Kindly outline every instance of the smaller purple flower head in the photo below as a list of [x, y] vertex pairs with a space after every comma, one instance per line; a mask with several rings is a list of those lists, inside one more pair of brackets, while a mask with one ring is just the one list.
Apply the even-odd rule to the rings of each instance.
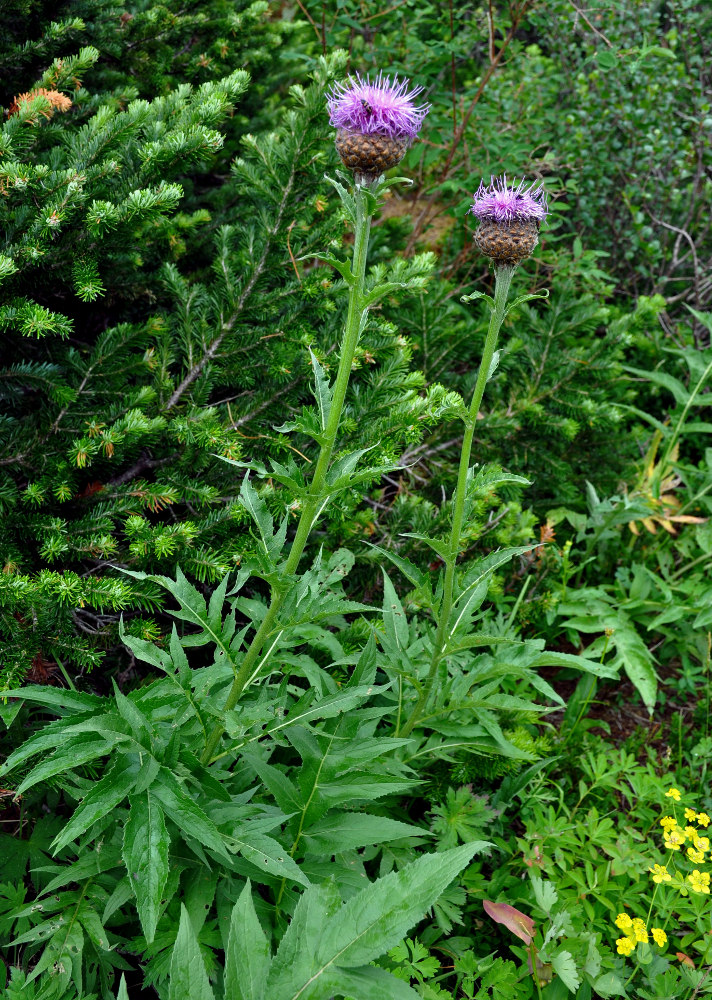
[[542, 221], [548, 213], [546, 193], [542, 185], [533, 184], [525, 188], [523, 179], [517, 184], [508, 184], [506, 174], [502, 177], [493, 179], [488, 186], [481, 184], [474, 197], [474, 201], [470, 210], [478, 219], [507, 223], [530, 220]]
[[408, 80], [399, 81], [397, 76], [392, 79], [379, 72], [374, 82], [357, 74], [345, 83], [335, 84], [328, 95], [330, 122], [334, 127], [367, 135], [382, 135], [392, 138], [413, 140], [417, 137], [425, 117], [430, 109], [430, 104], [415, 105], [414, 100], [422, 91], [422, 87], [411, 87]]

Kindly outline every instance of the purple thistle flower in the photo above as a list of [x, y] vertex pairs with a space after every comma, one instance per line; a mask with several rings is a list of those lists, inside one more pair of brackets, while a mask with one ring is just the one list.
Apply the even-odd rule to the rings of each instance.
[[539, 222], [545, 218], [548, 212], [546, 193], [542, 185], [533, 184], [525, 189], [523, 180], [517, 185], [508, 185], [506, 175], [500, 178], [492, 179], [488, 186], [481, 184], [474, 197], [474, 201], [470, 210], [478, 219], [507, 223], [515, 221], [535, 220]]
[[382, 135], [392, 138], [415, 139], [430, 108], [429, 104], [415, 106], [414, 99], [423, 91], [422, 87], [410, 88], [409, 80], [399, 81], [396, 75], [392, 80], [380, 72], [373, 83], [368, 76], [364, 79], [358, 74], [342, 84], [334, 84], [327, 98], [331, 124], [337, 128], [368, 135]]

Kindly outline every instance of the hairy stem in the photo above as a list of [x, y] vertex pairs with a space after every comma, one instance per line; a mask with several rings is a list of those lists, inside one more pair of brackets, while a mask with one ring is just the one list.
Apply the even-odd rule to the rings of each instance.
[[500, 328], [504, 318], [506, 303], [514, 267], [498, 266], [495, 271], [495, 295], [489, 326], [462, 443], [457, 484], [453, 504], [453, 513], [448, 555], [447, 554], [443, 591], [429, 672], [413, 711], [399, 735], [404, 737], [410, 734], [425, 710], [434, 685], [439, 665], [444, 655], [447, 641], [447, 629], [453, 605], [453, 594], [457, 559], [459, 554], [465, 507], [468, 471], [470, 466], [472, 443], [477, 419], [494, 354]]
[[[366, 209], [366, 192], [358, 184], [355, 189], [356, 219], [352, 272], [356, 280], [350, 287], [348, 310], [338, 369], [333, 389], [333, 396], [320, 450], [308, 495], [303, 505], [295, 536], [280, 575], [279, 584], [271, 588], [270, 603], [265, 616], [253, 638], [234, 679], [224, 707], [225, 712], [232, 710], [252, 677], [266, 640], [274, 628], [280, 609], [289, 590], [289, 579], [296, 571], [312, 528], [327, 500], [326, 477], [333, 452], [365, 309], [364, 286], [371, 218]], [[223, 723], [217, 723], [211, 732], [201, 759], [203, 764], [210, 763], [224, 732]]]

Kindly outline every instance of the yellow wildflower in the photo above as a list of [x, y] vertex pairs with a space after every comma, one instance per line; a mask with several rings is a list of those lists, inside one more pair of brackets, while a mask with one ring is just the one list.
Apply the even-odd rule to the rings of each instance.
[[704, 827], [708, 827], [711, 821], [710, 816], [703, 812], [704, 813], [698, 813], [696, 818], [698, 823]]
[[676, 788], [672, 786], [665, 794], [665, 796], [671, 798], [675, 801], [679, 802], [681, 798], [681, 792]]
[[690, 826], [686, 826], [684, 829], [685, 834], [688, 839], [693, 840], [699, 835], [695, 827]]
[[631, 918], [628, 914], [624, 913], [619, 913], [616, 918], [614, 922], [617, 927], [622, 930], [627, 931], [631, 929], [633, 922]]
[[680, 850], [681, 846], [685, 843], [686, 837], [685, 832], [678, 827], [672, 830], [665, 830], [664, 837], [664, 841], [666, 849], [676, 851]]
[[694, 870], [691, 875], [687, 875], [687, 880], [690, 884], [693, 891], [702, 894], [710, 894], [710, 874], [707, 872], [702, 872], [698, 870]]
[[671, 881], [671, 875], [667, 872], [667, 867], [663, 865], [655, 864], [652, 868], [647, 869], [652, 873], [653, 881], [658, 884], [668, 881]]
[[708, 851], [710, 847], [710, 842], [709, 838], [705, 837], [695, 837], [693, 840], [694, 845], [697, 850], [703, 852]]
[[684, 810], [685, 819], [692, 823], [696, 820], [697, 815], [695, 811], [687, 806]]
[[664, 947], [667, 941], [667, 936], [664, 930], [660, 928], [654, 927], [650, 930], [656, 944], [660, 947]]
[[694, 848], [688, 848], [686, 852], [688, 859], [694, 863], [699, 864], [704, 862], [705, 858], [704, 852], [695, 850]]
[[622, 937], [616, 940], [617, 953], [628, 957], [633, 951], [635, 949], [636, 943], [635, 939], [631, 937]]
[[637, 942], [647, 943], [649, 939], [645, 923], [641, 918], [634, 918], [632, 922], [632, 932]]
[[660, 819], [660, 825], [665, 829], [671, 829], [677, 826], [677, 822], [675, 818], [670, 816], [665, 816]]

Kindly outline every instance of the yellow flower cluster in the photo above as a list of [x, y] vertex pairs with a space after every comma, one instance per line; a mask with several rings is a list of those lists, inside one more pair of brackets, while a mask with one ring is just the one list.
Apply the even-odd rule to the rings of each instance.
[[[709, 837], [704, 834], [712, 821], [709, 815], [686, 806], [683, 811], [685, 826], [680, 825], [676, 815], [663, 815], [659, 822], [662, 829], [664, 847], [669, 852], [666, 864], [654, 864], [648, 870], [655, 885], [655, 892], [650, 908], [651, 912], [658, 889], [661, 884], [668, 884], [679, 891], [682, 896], [687, 896], [689, 892], [710, 896], [711, 873], [696, 867], [687, 874], [679, 869], [675, 859], [684, 857], [697, 867], [705, 862], [712, 863], [712, 854]], [[667, 935], [661, 927], [651, 927], [649, 931], [645, 921], [637, 917], [632, 917], [626, 913], [619, 913], [614, 921], [615, 926], [625, 934], [616, 940], [617, 953], [626, 957], [632, 954], [639, 943], [648, 944], [650, 936], [658, 947], [663, 948], [667, 941]], [[673, 813], [676, 804], [682, 801], [682, 792], [671, 786], [664, 795], [672, 801]], [[672, 861], [672, 871], [667, 870]]]
[[[699, 813], [689, 807], [684, 807], [684, 817], [687, 824], [684, 828], [679, 825], [676, 816], [664, 815], [659, 822], [663, 829], [663, 839], [666, 850], [679, 853], [686, 844], [685, 854], [688, 860], [698, 866], [707, 860], [706, 856], [710, 849], [710, 837], [701, 835], [698, 827], [707, 828], [710, 823], [710, 817], [704, 812]], [[674, 879], [667, 871], [667, 866], [655, 865], [649, 870], [655, 883], [670, 882], [686, 896], [689, 887], [695, 893], [710, 894], [709, 873], [696, 870], [686, 877], [679, 875]], [[681, 801], [681, 792], [676, 788], [671, 788], [664, 794], [675, 802]]]
[[[615, 920], [615, 925], [625, 932], [625, 936], [616, 940], [617, 953], [626, 956], [631, 954], [638, 943], [649, 943], [649, 935], [645, 922], [640, 918], [631, 918], [627, 913], [619, 913]], [[662, 948], [667, 943], [667, 936], [663, 928], [651, 927], [650, 932], [656, 945]]]

